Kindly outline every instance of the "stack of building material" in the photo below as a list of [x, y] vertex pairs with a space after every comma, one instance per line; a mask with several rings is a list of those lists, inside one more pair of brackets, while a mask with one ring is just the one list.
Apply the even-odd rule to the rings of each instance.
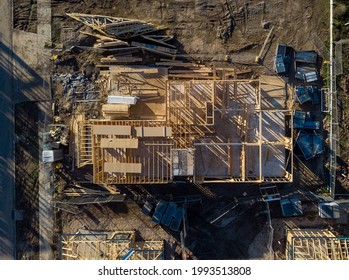
[[[175, 46], [168, 43], [169, 40], [173, 39], [173, 36], [157, 35], [147, 35], [150, 33], [166, 29], [166, 27], [152, 24], [147, 22], [136, 19], [119, 18], [100, 15], [92, 15], [86, 14], [72, 13], [67, 15], [72, 18], [83, 23], [98, 32], [98, 34], [94, 33], [82, 32], [83, 34], [96, 37], [97, 40], [93, 47], [85, 47], [79, 46], [80, 48], [92, 51], [97, 51], [101, 53], [109, 52], [121, 54], [130, 53], [141, 50], [150, 52], [158, 55], [174, 57], [177, 51]], [[102, 63], [135, 62], [139, 60], [130, 57], [128, 61], [119, 61], [119, 58], [112, 58], [102, 59]], [[143, 42], [146, 41], [151, 42], [151, 44], [145, 43]], [[131, 45], [128, 43], [132, 39]]]
[[134, 57], [130, 55], [118, 56], [114, 56], [113, 55], [103, 58], [101, 58], [101, 63], [104, 64], [122, 64], [138, 62], [142, 62], [142, 58], [138, 57]]
[[163, 215], [168, 205], [168, 203], [162, 200], [160, 200], [157, 204], [155, 210], [155, 211], [152, 217], [152, 221], [158, 224], [160, 223]]
[[280, 204], [283, 215], [283, 216], [287, 217], [294, 216], [299, 216], [303, 214], [303, 212], [301, 202], [299, 199], [295, 198], [291, 198], [291, 199], [286, 198], [281, 200], [280, 199]]
[[278, 44], [276, 51], [276, 53], [274, 63], [274, 69], [277, 74], [288, 74], [290, 66], [291, 60], [291, 48], [287, 46], [284, 44]]
[[320, 154], [324, 153], [324, 143], [322, 137], [314, 132], [315, 133], [309, 133], [302, 131], [300, 131], [297, 137], [296, 142], [298, 145], [306, 160], [313, 158]]
[[185, 212], [184, 208], [180, 207], [177, 207], [177, 204], [173, 202], [168, 203], [162, 200], [160, 200], [157, 205], [155, 209], [155, 211], [152, 217], [152, 221], [158, 224], [160, 223], [166, 226], [169, 226], [172, 230], [177, 231], [178, 231], [184, 217]]
[[323, 218], [338, 219], [340, 216], [340, 211], [338, 203], [331, 201], [333, 202], [324, 201], [326, 202], [319, 202], [318, 206], [319, 214], [320, 217]]
[[320, 122], [314, 120], [315, 115], [311, 112], [295, 111], [293, 117], [293, 127], [299, 129], [314, 129], [316, 130], [320, 128]]
[[156, 31], [166, 29], [166, 27], [162, 26], [154, 25], [145, 21], [138, 20], [134, 19], [120, 18], [108, 16], [75, 13], [67, 14], [67, 15], [72, 18], [83, 23], [104, 35], [110, 35], [114, 36], [119, 39], [128, 39]]
[[310, 86], [306, 86], [302, 85], [297, 87], [296, 88], [296, 96], [299, 103], [302, 104], [311, 101], [315, 105], [319, 103], [318, 96], [318, 88], [316, 85]]
[[127, 117], [131, 116], [130, 115], [130, 107], [131, 105], [135, 105], [137, 102], [138, 98], [133, 96], [108, 96], [108, 104], [103, 104], [102, 107], [103, 116], [108, 119], [117, 119]]
[[317, 53], [314, 51], [296, 51], [295, 54], [295, 78], [303, 81], [307, 83], [315, 82], [318, 80], [317, 69]]
[[138, 98], [133, 96], [121, 96], [109, 95], [108, 98], [108, 104], [122, 104], [135, 105], [137, 102]]
[[129, 105], [125, 104], [103, 104], [102, 106], [102, 110], [103, 116], [107, 119], [117, 119], [127, 117], [131, 116], [130, 115], [130, 109]]
[[133, 41], [132, 43], [131, 41], [131, 46], [138, 47], [139, 47], [143, 50], [144, 50], [157, 54], [173, 57], [177, 52], [177, 50], [176, 49], [160, 46], [159, 46], [152, 44], [147, 44]]
[[173, 78], [190, 79], [204, 79], [206, 80], [215, 78], [215, 73], [211, 67], [207, 67], [203, 65], [192, 63], [186, 63], [175, 61], [172, 62], [168, 61], [163, 61], [165, 62], [160, 62], [156, 64], [159, 66], [168, 66], [170, 67], [168, 71], [169, 73], [169, 77]]
[[63, 150], [44, 150], [42, 153], [42, 161], [45, 163], [50, 163], [64, 159], [63, 158]]

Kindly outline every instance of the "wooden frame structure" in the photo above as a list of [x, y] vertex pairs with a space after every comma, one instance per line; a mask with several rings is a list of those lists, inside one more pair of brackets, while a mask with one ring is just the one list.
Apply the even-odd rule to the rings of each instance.
[[159, 30], [166, 29], [166, 26], [157, 26], [149, 23], [145, 21], [129, 19], [125, 18], [118, 18], [109, 16], [97, 15], [84, 14], [76, 13], [66, 14], [72, 18], [83, 23], [84, 24], [105, 35], [113, 35], [117, 38], [123, 39], [127, 39]]
[[[106, 120], [91, 121], [92, 125], [93, 167], [93, 183], [116, 184], [167, 183], [172, 179], [171, 158], [171, 149], [173, 145], [173, 141], [171, 138], [171, 128], [166, 126], [166, 122], [160, 121], [136, 121], [120, 120], [116, 121]], [[131, 141], [137, 146], [129, 146]], [[112, 143], [110, 147], [102, 143]], [[115, 143], [121, 143], [121, 146], [115, 146]]]
[[131, 252], [129, 259], [136, 260], [159, 260], [164, 258], [164, 241], [150, 241], [136, 242], [135, 237], [135, 231], [99, 232], [92, 232], [85, 230], [81, 230], [75, 234], [62, 234], [60, 239], [61, 251], [61, 259], [66, 260], [121, 260]]
[[70, 132], [71, 130], [70, 138], [71, 136], [71, 144], [69, 147], [70, 150], [69, 153], [73, 158], [74, 160], [73, 164], [79, 168], [92, 163], [92, 143], [91, 124], [85, 120], [83, 115], [73, 116]]
[[287, 230], [286, 257], [286, 259], [295, 260], [349, 260], [349, 238], [340, 238], [336, 237], [333, 233], [327, 230], [309, 229], [306, 230], [298, 229]]
[[[293, 166], [293, 126], [286, 137], [286, 116], [292, 116], [292, 109], [286, 105], [286, 84], [277, 78], [269, 77], [262, 77], [258, 80], [168, 80], [167, 85], [167, 120], [173, 128], [175, 146], [181, 149], [193, 148], [196, 150], [195, 161], [196, 166], [193, 178], [195, 182], [254, 182], [258, 183], [265, 182], [292, 182]], [[276, 165], [285, 167], [277, 173], [273, 171], [273, 167], [267, 166], [268, 157], [280, 158]], [[213, 157], [220, 161], [211, 166], [207, 166], [205, 170], [200, 170], [199, 166], [211, 161]], [[222, 172], [217, 171], [219, 165], [225, 165]], [[231, 126], [222, 127], [222, 123], [231, 123]], [[234, 134], [225, 133], [227, 129], [231, 131], [235, 130]], [[210, 154], [211, 158], [205, 158], [204, 154]]]
[[77, 143], [79, 143], [80, 147], [79, 151], [77, 155], [77, 163], [79, 167], [81, 167], [92, 162], [92, 143], [91, 128], [91, 124], [85, 121], [78, 125], [78, 133], [77, 137], [78, 137]]
[[[197, 183], [224, 182], [268, 183], [281, 182], [293, 182], [293, 149], [292, 98], [284, 81], [276, 76], [262, 76], [258, 79], [224, 79], [228, 75], [223, 75], [223, 79], [208, 79], [202, 78], [197, 80], [181, 79], [169, 79], [165, 68], [112, 66], [108, 82], [110, 90], [119, 92], [126, 88], [140, 87], [144, 89], [159, 90], [155, 98], [140, 94], [138, 103], [131, 106], [129, 119], [90, 120], [86, 123], [81, 122], [82, 130], [90, 126], [90, 138], [82, 133], [80, 147], [82, 151], [89, 151], [91, 144], [93, 168], [93, 182], [97, 184], [164, 184], [172, 181], [174, 176], [185, 176]], [[186, 166], [186, 171], [181, 170], [181, 165]]]

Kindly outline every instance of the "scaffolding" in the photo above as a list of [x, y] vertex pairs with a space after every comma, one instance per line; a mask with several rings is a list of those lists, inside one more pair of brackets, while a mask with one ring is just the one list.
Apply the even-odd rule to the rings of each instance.
[[293, 260], [349, 260], [349, 238], [341, 238], [337, 237], [331, 232], [327, 230], [309, 229], [291, 229], [287, 231], [286, 254], [286, 259]]
[[137, 242], [135, 239], [135, 231], [129, 231], [101, 232], [95, 232], [81, 229], [75, 234], [61, 234], [60, 241], [61, 259], [66, 260], [119, 260], [123, 259], [142, 260], [159, 260], [164, 259], [164, 241], [147, 241]]

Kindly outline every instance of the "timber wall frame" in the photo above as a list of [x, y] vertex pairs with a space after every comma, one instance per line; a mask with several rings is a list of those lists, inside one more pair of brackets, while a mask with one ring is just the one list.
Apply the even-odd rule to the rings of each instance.
[[[228, 160], [233, 156], [237, 156], [241, 159], [240, 163], [241, 171], [240, 176], [201, 176], [194, 173], [194, 181], [198, 183], [241, 182], [253, 183], [270, 182], [292, 182], [293, 178], [293, 125], [290, 125], [290, 135], [284, 137], [283, 141], [266, 141], [262, 139], [262, 132], [263, 114], [281, 113], [285, 116], [292, 116], [292, 108], [279, 109], [271, 108], [263, 108], [260, 87], [261, 83], [259, 79], [253, 80], [248, 80], [237, 79], [233, 80], [167, 80], [167, 119], [169, 123], [173, 128], [175, 145], [180, 149], [194, 148], [200, 146], [225, 147]], [[254, 84], [256, 91], [256, 104], [252, 110], [259, 115], [259, 131], [260, 137], [257, 142], [249, 143], [248, 141], [219, 143], [210, 143], [200, 142], [200, 139], [204, 138], [207, 133], [214, 133], [214, 112], [229, 112], [233, 111], [244, 114], [248, 109], [245, 105], [235, 109], [229, 108], [229, 102], [238, 101], [238, 86], [244, 84]], [[263, 147], [276, 147], [285, 148], [285, 176], [263, 176], [262, 152]], [[213, 104], [212, 123], [205, 123], [203, 118], [197, 119], [191, 115], [190, 110], [195, 106], [203, 111], [207, 122], [208, 111], [207, 106], [194, 101], [191, 92], [195, 86], [202, 86], [207, 88], [209, 92], [204, 97], [202, 101]], [[248, 147], [257, 147], [259, 152], [258, 158], [259, 162], [259, 176], [250, 176], [247, 171], [246, 160]], [[240, 146], [242, 152], [238, 155], [231, 155], [231, 147]], [[171, 94], [171, 89], [175, 86], [181, 86], [181, 94]], [[246, 134], [247, 125], [240, 124], [242, 136]], [[219, 88], [222, 92], [222, 97], [218, 98], [217, 92]], [[233, 94], [229, 94], [229, 85], [234, 88]], [[285, 85], [285, 100], [286, 98], [286, 83]], [[192, 114], [196, 113], [192, 110]]]
[[[237, 182], [256, 183], [293, 182], [293, 138], [292, 109], [286, 105], [282, 108], [265, 107], [265, 102], [261, 94], [261, 79], [247, 80], [234, 79], [232, 80], [166, 80], [166, 121], [150, 120], [91, 120], [81, 127], [91, 126], [91, 142], [85, 134], [80, 136], [92, 148], [93, 182], [99, 184], [165, 184], [172, 181], [172, 149], [194, 149], [202, 146], [221, 150], [230, 167], [233, 158], [240, 160], [240, 174], [230, 174], [215, 176], [209, 176], [200, 174], [194, 170], [193, 181], [199, 183]], [[114, 135], [109, 137], [121, 139], [132, 139], [137, 137], [133, 131], [135, 127], [171, 127], [171, 136], [139, 139], [140, 144], [146, 156], [135, 156], [136, 150], [130, 149], [115, 149], [118, 155], [112, 159], [115, 163], [142, 163], [142, 174], [122, 173], [104, 173], [104, 163], [109, 162], [105, 147], [101, 147], [101, 139], [109, 136], [94, 135], [92, 131], [94, 126], [130, 126], [132, 131], [131, 135]], [[225, 113], [238, 115], [239, 119], [235, 124], [240, 135], [239, 141], [228, 139], [221, 141], [212, 140], [215, 132], [215, 125]], [[282, 165], [285, 171], [284, 176], [274, 176], [266, 175], [263, 168], [262, 157], [263, 149], [271, 149], [283, 153]], [[284, 132], [283, 136], [273, 140], [263, 139], [263, 118], [274, 115], [282, 119]], [[259, 133], [258, 139], [251, 141], [246, 137], [248, 128], [247, 121], [248, 115], [252, 112], [259, 121], [257, 129]], [[245, 104], [240, 100], [239, 93], [240, 87], [245, 87], [252, 91], [253, 98], [249, 97], [251, 104]], [[248, 167], [248, 160], [256, 160], [259, 170], [254, 174], [250, 174]], [[80, 154], [90, 149], [80, 144]], [[255, 159], [249, 155], [250, 151], [256, 153]], [[229, 107], [229, 103], [236, 103], [236, 107]], [[233, 153], [233, 149], [238, 149], [240, 153]], [[285, 102], [287, 88], [285, 83]], [[289, 126], [285, 123], [289, 118]]]
[[77, 166], [80, 167], [87, 165], [92, 163], [92, 139], [91, 128], [91, 124], [86, 121], [84, 121], [78, 123], [78, 142], [79, 148], [77, 148]]
[[318, 230], [311, 231], [307, 230], [289, 230], [287, 232], [286, 255], [286, 259], [295, 260], [349, 260], [349, 238], [341, 238], [335, 237], [332, 233], [328, 231], [318, 232]]
[[[102, 120], [94, 120], [92, 124], [93, 168], [93, 183], [116, 184], [166, 184], [171, 180], [172, 176], [171, 153], [173, 145], [173, 140], [169, 137], [148, 137], [138, 138], [141, 147], [140, 152], [136, 155], [135, 149], [109, 149], [112, 153], [108, 153], [108, 148], [101, 147], [101, 140], [105, 138], [117, 136], [100, 135], [94, 134], [93, 127], [96, 126], [130, 127], [132, 132], [128, 135], [118, 135], [116, 139], [134, 139], [136, 136], [136, 127], [152, 127], [157, 128], [166, 127], [166, 122], [162, 121], [152, 121], [143, 120], [139, 121], [131, 120], [120, 120], [116, 121]], [[129, 173], [117, 173], [111, 174], [104, 171], [104, 164], [107, 162], [119, 162], [133, 164], [137, 163], [141, 165], [141, 174]]]
[[117, 231], [110, 234], [106, 233], [89, 233], [63, 234], [60, 237], [60, 258], [64, 260], [122, 260], [130, 250], [133, 252], [129, 259], [136, 260], [157, 260], [164, 259], [164, 241], [146, 241], [137, 243], [135, 239], [135, 231]]

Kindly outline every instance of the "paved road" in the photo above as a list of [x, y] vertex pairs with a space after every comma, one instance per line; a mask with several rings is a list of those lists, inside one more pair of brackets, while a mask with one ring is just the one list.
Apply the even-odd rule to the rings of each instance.
[[16, 259], [15, 242], [15, 223], [13, 217], [15, 190], [15, 173], [14, 150], [14, 97], [12, 73], [12, 1], [8, 0], [2, 0], [0, 3], [0, 259]]

